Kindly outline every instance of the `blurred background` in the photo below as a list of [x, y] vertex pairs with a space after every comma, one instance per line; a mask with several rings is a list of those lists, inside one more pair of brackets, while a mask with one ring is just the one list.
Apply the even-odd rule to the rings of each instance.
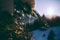
[[[28, 2], [30, 4], [33, 10], [36, 10], [37, 13], [39, 14], [39, 15], [42, 19], [43, 24], [45, 24], [45, 25], [49, 25], [49, 28], [46, 28], [45, 27], [41, 25], [43, 27], [43, 29], [39, 29], [40, 27], [38, 27], [36, 26], [36, 28], [35, 27], [31, 27], [32, 28], [31, 30], [32, 30], [31, 33], [33, 37], [34, 40], [60, 40], [60, 0], [22, 0], [23, 2]], [[9, 11], [12, 14], [14, 9], [14, 0], [0, 0], [0, 11], [4, 11], [5, 10], [5, 11]], [[45, 23], [44, 21], [46, 21]], [[34, 30], [32, 30], [33, 28]], [[46, 22], [48, 22], [46, 23]], [[41, 23], [41, 22], [40, 22]], [[46, 29], [46, 30], [45, 30]]]

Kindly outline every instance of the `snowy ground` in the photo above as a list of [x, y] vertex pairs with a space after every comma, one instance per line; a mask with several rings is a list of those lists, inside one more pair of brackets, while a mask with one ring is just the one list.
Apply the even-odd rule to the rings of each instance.
[[[51, 30], [53, 30], [55, 35], [54, 38], [54, 40], [60, 40], [60, 27], [52, 27], [52, 28], [45, 30], [47, 31], [36, 30], [32, 31], [32, 34], [35, 40], [49, 40], [47, 38], [49, 33], [50, 33]], [[44, 36], [44, 34], [45, 34], [45, 35]]]

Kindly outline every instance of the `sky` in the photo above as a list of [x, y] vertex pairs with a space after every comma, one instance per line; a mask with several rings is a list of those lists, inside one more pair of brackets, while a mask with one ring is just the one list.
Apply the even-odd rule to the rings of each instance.
[[43, 14], [47, 17], [51, 17], [56, 16], [60, 16], [60, 0], [35, 0], [35, 9], [40, 15], [41, 17]]

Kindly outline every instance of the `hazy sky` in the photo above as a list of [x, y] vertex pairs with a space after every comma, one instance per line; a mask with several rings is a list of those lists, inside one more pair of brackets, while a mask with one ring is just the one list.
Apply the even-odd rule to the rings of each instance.
[[59, 16], [60, 16], [60, 0], [35, 0], [35, 11], [36, 9], [41, 16], [44, 15], [42, 14], [46, 15], [46, 17]]

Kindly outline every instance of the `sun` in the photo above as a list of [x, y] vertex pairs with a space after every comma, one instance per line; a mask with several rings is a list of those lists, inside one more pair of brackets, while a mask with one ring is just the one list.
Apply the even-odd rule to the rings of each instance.
[[55, 9], [52, 7], [48, 7], [47, 10], [47, 14], [49, 18], [52, 18], [55, 14]]
[[53, 16], [54, 14], [54, 8], [50, 7], [47, 9], [47, 12], [49, 16]]

